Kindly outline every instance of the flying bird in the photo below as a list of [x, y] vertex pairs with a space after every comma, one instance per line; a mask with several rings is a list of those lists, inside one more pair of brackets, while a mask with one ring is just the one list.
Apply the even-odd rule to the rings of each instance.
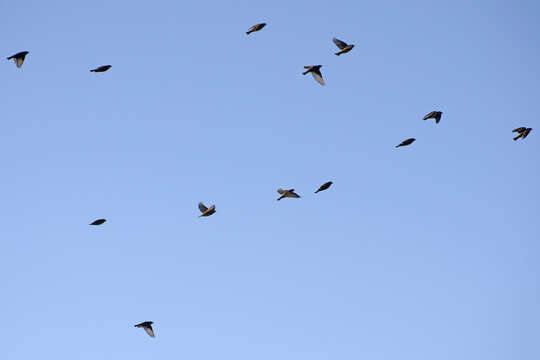
[[13, 59], [17, 67], [17, 68], [21, 68], [24, 62], [26, 55], [30, 52], [26, 51], [22, 51], [22, 52], [17, 53], [7, 58], [7, 60], [9, 60]]
[[93, 225], [97, 226], [102, 224], [106, 222], [106, 219], [99, 219], [94, 221], [89, 225]]
[[321, 69], [322, 65], [313, 65], [311, 66], [304, 66], [305, 69], [307, 69], [304, 73], [303, 71], [303, 75], [306, 75], [307, 73], [311, 73], [313, 77], [320, 85], [324, 86], [325, 84], [324, 79], [323, 81], [322, 75], [320, 71], [320, 67]]
[[407, 139], [403, 141], [398, 145], [397, 144], [396, 149], [397, 147], [406, 146], [412, 144], [415, 140], [415, 138], [410, 138], [408, 139]]
[[90, 70], [92, 72], [104, 72], [108, 70], [113, 66], [109, 65], [102, 65], [104, 66], [100, 66], [94, 69]]
[[280, 188], [277, 191], [277, 192], [282, 195], [277, 199], [278, 201], [284, 198], [300, 198], [300, 196], [294, 192], [294, 189], [284, 190]]
[[245, 33], [248, 35], [253, 32], [259, 31], [259, 30], [263, 29], [266, 25], [266, 23], [261, 23], [254, 25]]
[[330, 181], [328, 182], [327, 182], [320, 186], [318, 190], [315, 193], [315, 194], [321, 191], [323, 191], [329, 188], [329, 187], [334, 183]]
[[354, 48], [355, 45], [353, 44], [348, 44], [334, 37], [333, 40], [334, 44], [341, 50], [338, 52], [334, 54], [338, 56], [344, 54], [350, 51]]
[[206, 217], [211, 215], [215, 213], [216, 212], [215, 207], [215, 205], [213, 205], [209, 208], [207, 208], [201, 201], [198, 205], [199, 209], [200, 210], [202, 214], [198, 217]]
[[140, 328], [143, 328], [150, 337], [155, 337], [154, 332], [152, 326], [153, 322], [151, 321], [146, 321], [139, 324], [133, 326], [135, 327]]
[[533, 128], [520, 127], [513, 130], [511, 131], [519, 134], [515, 137], [512, 139], [515, 141], [520, 138], [523, 139], [525, 139], [528, 135], [532, 129]]
[[441, 111], [433, 111], [429, 113], [422, 119], [425, 120], [432, 118], [436, 120], [434, 121], [438, 124], [439, 123], [441, 119], [442, 113]]

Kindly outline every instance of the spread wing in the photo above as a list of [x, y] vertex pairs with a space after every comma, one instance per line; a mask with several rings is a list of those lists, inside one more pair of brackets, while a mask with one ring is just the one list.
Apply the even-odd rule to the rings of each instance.
[[143, 326], [143, 327], [145, 331], [146, 331], [149, 336], [154, 337], [155, 337], [155, 335], [153, 329], [151, 325], [147, 325]]
[[202, 213], [206, 212], [208, 209], [201, 201], [198, 205], [199, 209], [201, 212]]
[[15, 63], [18, 68], [21, 68], [24, 62], [24, 58], [13, 58], [13, 59]]
[[424, 117], [423, 120], [425, 120], [436, 117], [436, 113], [438, 112], [435, 111], [433, 111], [431, 112]]
[[511, 131], [514, 132], [521, 133], [527, 129], [524, 127], [520, 127], [518, 128], [517, 128]]
[[320, 71], [321, 70], [315, 70], [311, 72], [313, 76], [313, 77], [320, 85], [324, 86], [325, 84], [324, 79], [323, 81], [322, 75]]
[[207, 210], [210, 212], [214, 211], [215, 209], [215, 205], [213, 205]]
[[300, 198], [300, 196], [294, 192], [294, 189], [290, 189], [292, 190], [289, 190], [288, 195], [287, 197], [296, 198]]
[[333, 38], [333, 41], [336, 46], [340, 49], [343, 49], [348, 46], [348, 44], [336, 38]]
[[280, 188], [279, 187], [277, 191], [279, 194], [283, 194], [282, 195], [286, 193], [286, 191]]

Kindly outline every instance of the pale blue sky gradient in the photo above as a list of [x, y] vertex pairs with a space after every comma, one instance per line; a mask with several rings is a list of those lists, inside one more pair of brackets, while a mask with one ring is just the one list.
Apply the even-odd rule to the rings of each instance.
[[[539, 359], [540, 183], [538, 102], [540, 98], [540, 4], [535, 1], [212, 1], [91, 1], [0, 2], [0, 24], [2, 36], [0, 152], [2, 156], [0, 271], [2, 321], [0, 358], [16, 360], [53, 359], [319, 360], [354, 359], [376, 360]], [[303, 65], [320, 64], [327, 86], [321, 88], [310, 75], [302, 76]], [[333, 36], [357, 45], [352, 52], [336, 58]], [[277, 201], [277, 187], [294, 188], [303, 198]], [[514, 142], [511, 130], [521, 125], [534, 128], [527, 140]], [[4, 58], [22, 50], [30, 51], [21, 70]], [[147, 320], [155, 321], [155, 340], [132, 325]], [[216, 215], [198, 218], [197, 203], [216, 204]], [[432, 110], [444, 111], [440, 125], [421, 118]], [[245, 36], [246, 29], [258, 22], [269, 23], [262, 31]], [[412, 146], [397, 149], [393, 146], [410, 136], [418, 139]], [[107, 64], [113, 65], [107, 73], [90, 73], [90, 69]], [[328, 191], [312, 194], [325, 181], [335, 182]], [[97, 218], [109, 219], [100, 228], [87, 225]]]

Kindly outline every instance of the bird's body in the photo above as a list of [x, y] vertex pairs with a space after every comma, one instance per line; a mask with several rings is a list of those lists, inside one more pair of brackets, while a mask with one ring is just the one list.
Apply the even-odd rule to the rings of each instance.
[[13, 59], [17, 67], [17, 68], [21, 68], [24, 62], [26, 55], [30, 53], [27, 51], [23, 51], [18, 53], [17, 53], [7, 58], [7, 60], [9, 60]]
[[284, 198], [300, 198], [300, 196], [294, 192], [294, 189], [284, 190], [280, 188], [277, 191], [277, 192], [282, 195], [277, 199], [278, 201]]
[[92, 225], [97, 226], [102, 224], [106, 222], [106, 219], [98, 219], [94, 221], [89, 225]]
[[322, 75], [320, 71], [320, 67], [321, 69], [322, 65], [313, 65], [311, 66], [304, 66], [305, 69], [307, 69], [304, 73], [303, 71], [303, 75], [306, 75], [307, 73], [311, 73], [313, 77], [320, 85], [324, 86], [325, 84], [324, 79], [323, 81]]
[[441, 111], [433, 111], [429, 113], [422, 119], [425, 120], [432, 118], [436, 120], [434, 121], [438, 124], [439, 123], [441, 119], [442, 113]]
[[517, 136], [512, 139], [515, 141], [519, 139], [519, 138], [524, 139], [527, 137], [532, 129], [533, 128], [520, 127], [513, 130], [511, 131], [519, 134]]
[[253, 32], [259, 31], [265, 27], [266, 25], [266, 23], [261, 23], [254, 25], [245, 33], [248, 35], [252, 33]]
[[330, 181], [328, 182], [327, 182], [320, 186], [318, 190], [314, 192], [316, 193], [315, 194], [321, 191], [323, 191], [329, 188], [329, 187], [334, 183]]
[[415, 141], [415, 138], [411, 138], [407, 139], [401, 142], [400, 144], [396, 145], [396, 149], [398, 147], [404, 146], [407, 146], [411, 144]]
[[333, 38], [333, 40], [334, 44], [341, 50], [338, 52], [334, 54], [338, 56], [344, 54], [350, 51], [354, 48], [355, 45], [353, 44], [348, 44], [336, 38]]
[[94, 69], [90, 70], [90, 72], [104, 72], [108, 70], [113, 66], [109, 65], [102, 65], [104, 66], [100, 66]]
[[150, 337], [155, 337], [154, 332], [152, 326], [153, 322], [151, 321], [146, 321], [139, 324], [133, 326], [135, 327], [140, 328], [143, 328], [147, 333]]
[[200, 210], [202, 214], [198, 217], [207, 217], [215, 213], [216, 212], [215, 207], [215, 205], [213, 205], [209, 208], [207, 208], [201, 201], [198, 205], [199, 209]]

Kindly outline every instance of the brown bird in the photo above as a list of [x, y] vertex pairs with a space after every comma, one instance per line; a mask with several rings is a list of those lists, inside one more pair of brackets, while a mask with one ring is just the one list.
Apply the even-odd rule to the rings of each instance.
[[294, 189], [284, 190], [280, 188], [277, 191], [277, 192], [282, 195], [277, 199], [278, 201], [284, 198], [300, 198], [300, 196], [294, 192]]
[[245, 33], [248, 35], [253, 32], [259, 31], [259, 30], [263, 29], [266, 25], [266, 23], [261, 23], [254, 25]]
[[153, 322], [151, 321], [146, 321], [139, 324], [133, 326], [135, 327], [140, 328], [143, 328], [147, 333], [150, 337], [155, 337], [154, 332], [152, 326]]
[[104, 72], [108, 70], [113, 66], [109, 65], [102, 65], [104, 66], [100, 66], [94, 69], [90, 70], [92, 72]]
[[415, 138], [410, 138], [408, 139], [407, 139], [403, 141], [398, 145], [397, 144], [396, 149], [397, 147], [406, 146], [412, 144], [415, 140]]
[[315, 194], [321, 191], [323, 191], [329, 188], [329, 187], [334, 183], [330, 181], [328, 182], [327, 182], [320, 186], [318, 190], [315, 193]]
[[215, 213], [216, 212], [215, 207], [215, 205], [213, 205], [209, 208], [207, 208], [201, 201], [198, 205], [199, 209], [200, 210], [202, 214], [198, 217], [206, 217], [211, 215]]
[[338, 52], [334, 54], [338, 56], [344, 54], [350, 51], [354, 48], [355, 45], [353, 44], [348, 44], [334, 37], [333, 40], [334, 44], [341, 50]]
[[7, 58], [7, 60], [9, 60], [13, 59], [15, 63], [18, 68], [21, 68], [25, 60], [26, 55], [30, 53], [27, 51], [23, 51], [18, 53], [17, 53]]
[[106, 222], [106, 219], [99, 219], [94, 221], [89, 225], [93, 225], [97, 226], [102, 224]]
[[525, 139], [528, 135], [532, 129], [533, 128], [520, 127], [513, 130], [511, 131], [513, 132], [517, 132], [518, 134], [517, 136], [512, 139], [515, 141], [520, 138], [523, 139]]
[[324, 86], [325, 84], [324, 79], [323, 81], [322, 75], [320, 71], [320, 68], [323, 66], [321, 65], [314, 65], [310, 66], [304, 66], [305, 69], [309, 69], [302, 73], [305, 75], [308, 73], [312, 73], [313, 78], [321, 85]]
[[439, 123], [441, 119], [442, 113], [441, 111], [432, 111], [423, 118], [423, 120], [426, 120], [431, 118], [435, 119], [436, 123]]

